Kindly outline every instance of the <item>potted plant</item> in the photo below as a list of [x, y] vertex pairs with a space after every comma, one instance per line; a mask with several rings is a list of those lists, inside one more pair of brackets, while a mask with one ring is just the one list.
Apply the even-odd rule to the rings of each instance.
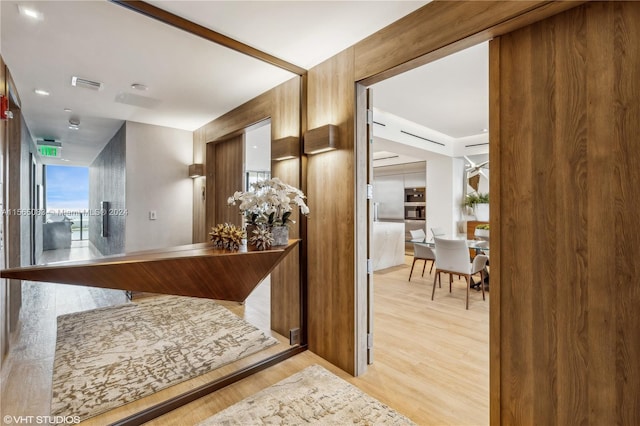
[[[279, 178], [275, 177], [270, 179], [256, 182], [251, 184], [251, 190], [243, 192], [237, 191], [228, 200], [228, 205], [235, 205], [239, 202], [239, 208], [249, 228], [261, 227], [272, 233], [273, 245], [276, 246], [288, 244], [288, 225], [295, 222], [290, 218], [296, 206], [304, 216], [309, 215], [309, 209], [304, 200], [305, 196], [300, 190], [283, 182]], [[247, 237], [251, 243], [253, 230], [247, 233]]]
[[473, 210], [477, 220], [480, 221], [489, 221], [489, 193], [475, 193], [475, 192], [467, 195], [464, 202], [464, 206], [470, 207]]
[[481, 239], [486, 239], [488, 240], [490, 236], [490, 225], [488, 224], [479, 224], [481, 225], [477, 225], [474, 232], [474, 236]]

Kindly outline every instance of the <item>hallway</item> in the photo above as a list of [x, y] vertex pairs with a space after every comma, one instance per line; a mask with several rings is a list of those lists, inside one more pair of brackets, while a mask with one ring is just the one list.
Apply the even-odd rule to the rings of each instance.
[[72, 240], [70, 248], [66, 249], [44, 250], [38, 263], [43, 264], [62, 261], [70, 261], [91, 259], [103, 256], [98, 251], [89, 240]]

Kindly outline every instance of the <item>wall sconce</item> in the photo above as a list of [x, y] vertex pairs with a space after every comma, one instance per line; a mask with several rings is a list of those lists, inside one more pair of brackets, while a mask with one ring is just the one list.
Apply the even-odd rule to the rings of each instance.
[[271, 154], [274, 161], [280, 161], [290, 159], [297, 158], [299, 153], [299, 138], [295, 136], [291, 136], [284, 138], [273, 140], [271, 147]]
[[304, 154], [316, 154], [336, 149], [338, 144], [338, 127], [334, 125], [330, 124], [307, 131], [304, 136]]
[[204, 175], [204, 166], [205, 165], [197, 163], [199, 164], [193, 164], [189, 165], [188, 172], [190, 178], [195, 178], [200, 177]]

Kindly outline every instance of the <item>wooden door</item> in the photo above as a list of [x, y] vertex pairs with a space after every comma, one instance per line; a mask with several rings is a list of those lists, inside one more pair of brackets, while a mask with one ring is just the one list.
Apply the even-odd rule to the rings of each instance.
[[640, 42], [640, 3], [633, 2], [589, 3], [492, 40], [490, 50], [490, 115], [492, 216], [491, 276], [491, 416], [492, 424], [519, 425], [614, 424], [640, 424], [640, 273], [640, 223], [637, 218], [640, 205], [640, 142]]
[[[208, 184], [207, 193], [207, 205], [208, 229], [206, 229], [207, 233], [214, 224], [229, 223], [242, 227], [242, 218], [239, 212], [238, 206], [227, 206], [227, 199], [237, 191], [244, 191], [244, 134], [240, 134], [229, 139], [215, 143], [209, 143], [207, 149], [214, 155], [207, 155], [207, 180]], [[213, 175], [213, 179], [209, 179], [209, 174]]]

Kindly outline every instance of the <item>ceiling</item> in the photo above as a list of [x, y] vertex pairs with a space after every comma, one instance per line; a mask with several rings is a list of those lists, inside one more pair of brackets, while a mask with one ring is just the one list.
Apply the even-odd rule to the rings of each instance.
[[[62, 160], [49, 159], [48, 164], [88, 165], [125, 120], [189, 130], [193, 130], [294, 76], [290, 73], [148, 18], [107, 1], [25, 1], [1, 0], [0, 5], [1, 27], [1, 53], [14, 78], [21, 101], [23, 114], [34, 139], [55, 139], [63, 143]], [[308, 69], [427, 3], [427, 1], [281, 1], [151, 1], [152, 4], [296, 65]], [[420, 69], [375, 85], [375, 106], [419, 122], [432, 112], [420, 116], [415, 113], [425, 105], [437, 104], [432, 110], [442, 111], [448, 98], [433, 95], [434, 88], [445, 86], [446, 82], [415, 85], [415, 81], [440, 77], [419, 77]], [[454, 118], [437, 118], [424, 122], [458, 134], [469, 132], [451, 126], [450, 121], [461, 123], [468, 120], [458, 114]], [[104, 83], [100, 91], [70, 86], [72, 75]], [[464, 77], [455, 77], [449, 85], [464, 94], [476, 90]], [[19, 13], [19, 5], [31, 6], [41, 14], [41, 19], [29, 18]], [[478, 64], [472, 60], [460, 66], [475, 75]], [[69, 119], [81, 121], [78, 130], [69, 129]], [[148, 87], [144, 92], [130, 88], [134, 82]], [[36, 95], [33, 89], [45, 89], [50, 96]], [[485, 126], [475, 122], [468, 125], [468, 129]], [[440, 71], [440, 76], [448, 77], [452, 73]], [[404, 101], [398, 100], [401, 92], [405, 93]]]
[[488, 84], [489, 80], [488, 63], [488, 43], [482, 43], [384, 81], [373, 86], [373, 102], [375, 107], [454, 138], [461, 138], [484, 133], [488, 127]]

